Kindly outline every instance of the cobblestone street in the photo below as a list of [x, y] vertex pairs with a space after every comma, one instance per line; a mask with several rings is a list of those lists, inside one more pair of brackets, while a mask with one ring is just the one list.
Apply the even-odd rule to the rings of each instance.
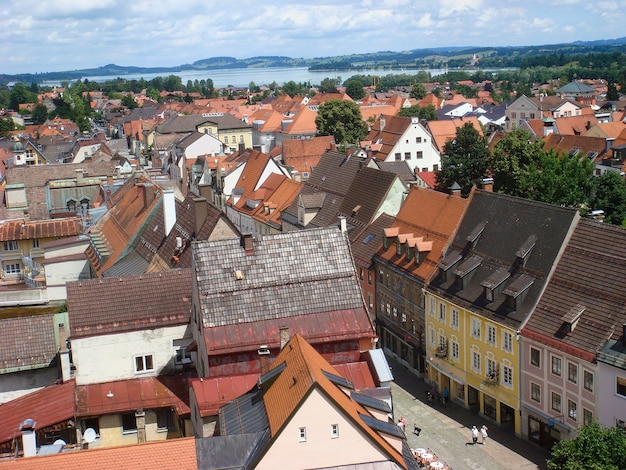
[[[396, 421], [403, 416], [407, 422], [406, 431], [410, 447], [432, 449], [442, 462], [445, 462], [455, 470], [484, 470], [547, 469], [546, 460], [550, 455], [540, 448], [514, 436], [510, 431], [502, 429], [482, 418], [477, 414], [451, 403], [444, 405], [429, 403], [426, 394], [427, 387], [423, 380], [409, 372], [407, 368], [392, 359], [388, 358], [394, 377], [394, 382], [391, 386], [394, 406], [394, 414]], [[489, 429], [489, 436], [485, 444], [472, 445], [471, 428], [475, 424], [479, 429], [484, 423]], [[422, 430], [419, 437], [412, 433], [416, 423]]]

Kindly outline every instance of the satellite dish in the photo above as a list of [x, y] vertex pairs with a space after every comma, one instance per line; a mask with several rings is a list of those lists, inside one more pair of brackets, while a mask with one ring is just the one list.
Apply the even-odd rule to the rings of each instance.
[[62, 439], [58, 439], [53, 442], [54, 447], [55, 446], [65, 446], [66, 444], [66, 442]]
[[94, 442], [96, 438], [96, 433], [94, 429], [92, 428], [87, 428], [84, 433], [83, 436], [85, 442], [90, 443]]

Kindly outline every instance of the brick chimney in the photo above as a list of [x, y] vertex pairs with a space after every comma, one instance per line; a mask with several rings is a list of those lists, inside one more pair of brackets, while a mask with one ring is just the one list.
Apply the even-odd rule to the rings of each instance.
[[279, 330], [280, 332], [280, 350], [282, 350], [289, 341], [290, 339], [289, 327], [284, 325], [282, 326], [281, 326]]
[[145, 411], [142, 409], [138, 409], [135, 413], [137, 432], [137, 443], [146, 443], [146, 426]]
[[450, 188], [450, 193], [452, 196], [459, 197], [461, 196], [461, 189], [460, 185], [456, 182], [454, 182]]
[[246, 234], [242, 234], [241, 241], [241, 245], [244, 249], [246, 255], [250, 255], [254, 253], [254, 244], [253, 235], [250, 233], [244, 233]]
[[199, 233], [207, 218], [208, 213], [207, 204], [207, 199], [204, 197], [193, 197], [194, 207], [195, 227], [195, 231], [196, 235]]
[[77, 169], [75, 170], [76, 176], [76, 183], [78, 184], [82, 184], [84, 181], [84, 170], [82, 169]]
[[267, 345], [261, 345], [258, 350], [260, 365], [260, 373], [263, 374], [267, 373], [271, 364], [270, 361], [270, 351]]

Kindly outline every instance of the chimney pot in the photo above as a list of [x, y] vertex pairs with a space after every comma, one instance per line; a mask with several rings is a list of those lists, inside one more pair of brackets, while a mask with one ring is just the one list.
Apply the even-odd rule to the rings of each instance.
[[253, 235], [250, 233], [246, 233], [248, 234], [242, 234], [241, 246], [243, 247], [246, 255], [250, 255], [254, 253]]

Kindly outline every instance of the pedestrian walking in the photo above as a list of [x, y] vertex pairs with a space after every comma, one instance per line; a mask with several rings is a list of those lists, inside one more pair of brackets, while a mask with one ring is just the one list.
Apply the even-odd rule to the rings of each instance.
[[483, 424], [480, 431], [481, 431], [482, 441], [480, 442], [484, 445], [487, 439], [488, 435], [488, 430], [487, 426]]
[[450, 393], [448, 388], [446, 387], [445, 386], [442, 392], [443, 402], [443, 404], [446, 404], [448, 402]]
[[473, 426], [471, 431], [472, 433], [472, 441], [473, 445], [476, 445], [479, 436], [479, 432], [476, 426]]

